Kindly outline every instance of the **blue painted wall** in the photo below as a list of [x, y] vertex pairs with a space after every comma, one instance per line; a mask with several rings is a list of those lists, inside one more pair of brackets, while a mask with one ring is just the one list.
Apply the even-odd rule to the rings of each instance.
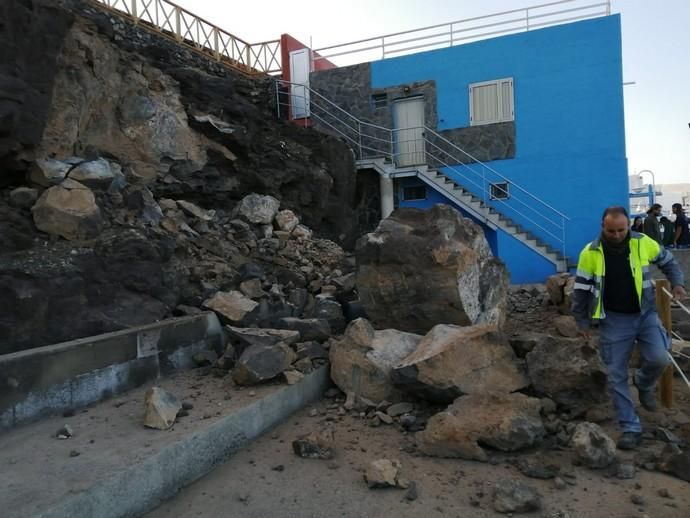
[[[530, 249], [501, 230], [494, 230], [486, 226], [460, 206], [445, 198], [442, 194], [430, 187], [426, 187], [426, 200], [402, 201], [402, 187], [410, 185], [419, 185], [424, 183], [416, 178], [404, 178], [395, 181], [400, 206], [411, 207], [426, 209], [437, 203], [447, 203], [451, 205], [463, 215], [483, 227], [485, 236], [494, 255], [499, 257], [506, 263], [512, 284], [540, 282], [556, 272], [554, 265]], [[511, 261], [507, 263], [506, 258]]]
[[[513, 77], [516, 133], [516, 153], [514, 159], [489, 162], [488, 166], [569, 217], [566, 227], [566, 252], [574, 262], [584, 244], [598, 234], [602, 209], [616, 203], [627, 207], [628, 199], [627, 161], [625, 155], [620, 16], [614, 15], [405, 56], [371, 63], [372, 87], [379, 88], [425, 80], [436, 80], [439, 130], [469, 126], [469, 83]], [[545, 276], [540, 257], [499, 232], [497, 239], [498, 255], [509, 265], [514, 283], [543, 281]], [[556, 228], [534, 216], [519, 201], [529, 204], [529, 197], [517, 195], [518, 190], [512, 187], [513, 194], [506, 207], [496, 207], [554, 245], [559, 245], [547, 231], [557, 235]], [[516, 208], [540, 224], [541, 229], [516, 212]], [[541, 214], [549, 211], [532, 202]]]

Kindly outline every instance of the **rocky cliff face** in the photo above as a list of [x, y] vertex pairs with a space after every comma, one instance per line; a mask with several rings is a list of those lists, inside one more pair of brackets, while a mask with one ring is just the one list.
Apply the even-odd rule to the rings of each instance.
[[[275, 118], [272, 79], [244, 77], [82, 0], [7, 0], [0, 5], [0, 343], [4, 352], [102, 332], [170, 316], [180, 304], [198, 305], [216, 289], [232, 289], [244, 279], [237, 273], [244, 263], [263, 262], [271, 266], [260, 277], [270, 288], [276, 253], [292, 234], [275, 241], [272, 224], [246, 227], [233, 211], [245, 194], [255, 192], [276, 197], [282, 209], [291, 209], [319, 235], [346, 243], [354, 241], [355, 174], [351, 152], [339, 141]], [[315, 280], [310, 269], [303, 284]]]

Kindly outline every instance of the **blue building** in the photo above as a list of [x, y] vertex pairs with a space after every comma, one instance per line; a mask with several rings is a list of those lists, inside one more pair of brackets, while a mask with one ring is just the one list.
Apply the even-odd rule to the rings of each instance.
[[[350, 140], [361, 170], [379, 174], [382, 217], [396, 206], [428, 207], [435, 203], [449, 203], [482, 226], [494, 253], [506, 263], [513, 283], [542, 282], [551, 274], [571, 268], [583, 246], [598, 233], [602, 209], [613, 204], [628, 206], [628, 185], [624, 127], [621, 28], [620, 15], [609, 15], [412, 54], [310, 73], [311, 118], [322, 127]], [[331, 103], [352, 119], [329, 110]]]

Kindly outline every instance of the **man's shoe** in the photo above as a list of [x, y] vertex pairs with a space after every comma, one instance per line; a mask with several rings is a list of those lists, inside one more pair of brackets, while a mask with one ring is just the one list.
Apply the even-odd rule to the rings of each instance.
[[657, 408], [656, 394], [654, 389], [650, 390], [643, 390], [638, 387], [635, 377], [633, 377], [633, 383], [638, 391], [638, 398], [641, 405], [644, 409], [650, 412], [655, 412]]
[[623, 432], [617, 443], [618, 449], [625, 450], [629, 450], [634, 449], [641, 444], [642, 436], [641, 432]]

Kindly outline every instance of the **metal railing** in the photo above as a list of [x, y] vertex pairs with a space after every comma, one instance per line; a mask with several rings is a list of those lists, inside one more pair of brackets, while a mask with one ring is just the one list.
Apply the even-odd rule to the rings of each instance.
[[281, 72], [280, 39], [251, 44], [237, 37], [183, 8], [167, 0], [90, 0], [91, 2], [114, 11], [148, 27], [219, 62], [248, 74], [273, 74]]
[[[291, 119], [298, 124], [313, 126], [342, 139], [351, 147], [357, 160], [381, 159], [398, 168], [414, 168], [424, 164], [430, 169], [439, 171], [478, 198], [487, 207], [491, 207], [505, 216], [518, 221], [527, 230], [542, 238], [565, 256], [567, 216], [488, 165], [484, 163], [432, 129], [425, 126], [400, 129], [392, 129], [361, 120], [340, 107], [319, 93], [306, 86], [276, 79], [276, 102], [278, 116]], [[295, 119], [292, 113], [293, 105], [310, 107], [303, 118]], [[502, 187], [503, 182], [508, 185], [507, 189]]]
[[[351, 42], [314, 49], [317, 54], [314, 60], [342, 57], [336, 65], [343, 66], [426, 50], [438, 49], [502, 34], [517, 33], [579, 20], [607, 15], [611, 13], [610, 0], [561, 0], [471, 18], [363, 39]], [[342, 56], [349, 56], [350, 60], [344, 60]]]

